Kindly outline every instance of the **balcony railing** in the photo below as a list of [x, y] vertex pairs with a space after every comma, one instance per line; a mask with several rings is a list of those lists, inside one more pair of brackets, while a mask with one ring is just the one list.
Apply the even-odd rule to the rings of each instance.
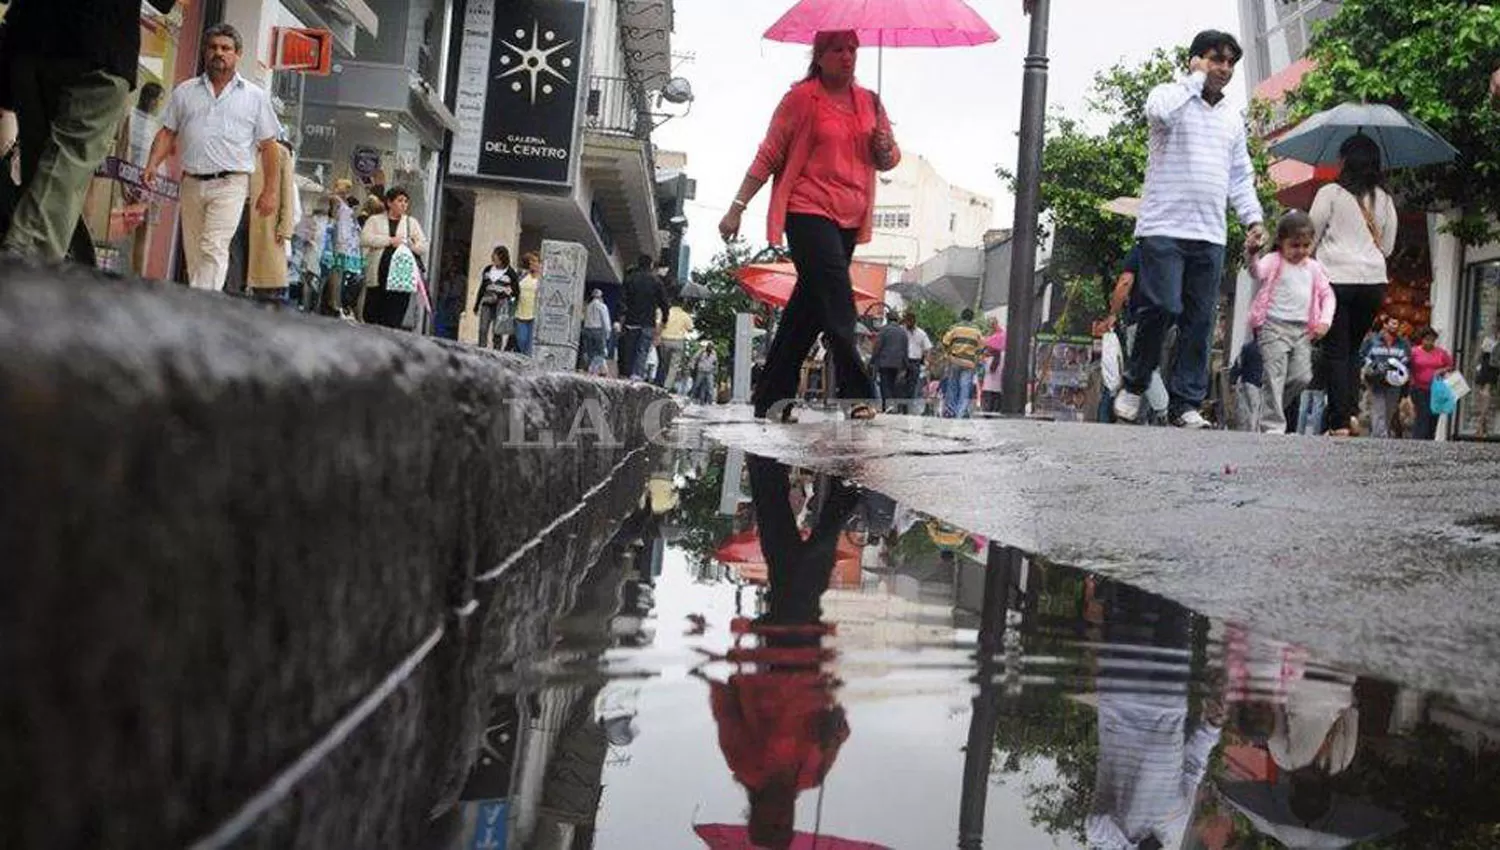
[[652, 118], [648, 106], [648, 97], [643, 86], [627, 77], [590, 77], [586, 109], [586, 128], [605, 134], [625, 136], [649, 142], [652, 127]]

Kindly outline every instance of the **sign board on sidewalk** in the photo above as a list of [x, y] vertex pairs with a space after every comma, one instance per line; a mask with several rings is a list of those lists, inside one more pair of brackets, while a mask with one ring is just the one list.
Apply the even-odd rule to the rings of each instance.
[[585, 301], [585, 278], [588, 262], [587, 248], [577, 243], [545, 240], [541, 248], [542, 272], [538, 293], [536, 322], [534, 330], [533, 358], [545, 368], [570, 371], [575, 368]]

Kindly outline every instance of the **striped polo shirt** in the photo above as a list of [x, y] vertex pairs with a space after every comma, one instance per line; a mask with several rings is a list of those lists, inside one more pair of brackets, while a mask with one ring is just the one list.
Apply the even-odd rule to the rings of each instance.
[[1224, 245], [1227, 240], [1227, 205], [1232, 205], [1245, 225], [1262, 222], [1264, 215], [1256, 193], [1254, 168], [1247, 149], [1246, 130], [1242, 115], [1230, 107], [1227, 98], [1212, 106], [1202, 96], [1207, 75], [1199, 71], [1181, 81], [1163, 84], [1151, 92], [1146, 107], [1150, 132], [1150, 148], [1144, 192], [1135, 234], [1139, 238], [1154, 236], [1203, 241]]
[[968, 323], [959, 323], [949, 330], [943, 340], [943, 347], [949, 358], [963, 368], [976, 368], [980, 360], [983, 347], [982, 331], [976, 326]]

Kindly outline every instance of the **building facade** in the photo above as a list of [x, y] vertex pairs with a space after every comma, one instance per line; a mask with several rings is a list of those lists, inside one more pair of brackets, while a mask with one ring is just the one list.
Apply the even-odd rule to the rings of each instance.
[[1245, 49], [1245, 56], [1240, 70], [1253, 88], [1285, 70], [1305, 55], [1314, 28], [1318, 23], [1336, 14], [1341, 4], [1340, 0], [1238, 0], [1242, 44]]
[[856, 251], [856, 259], [889, 266], [897, 270], [911, 269], [953, 246], [977, 248], [982, 245], [984, 234], [991, 226], [994, 204], [991, 198], [953, 185], [943, 178], [928, 160], [918, 154], [906, 153], [897, 169], [878, 175], [872, 239]]

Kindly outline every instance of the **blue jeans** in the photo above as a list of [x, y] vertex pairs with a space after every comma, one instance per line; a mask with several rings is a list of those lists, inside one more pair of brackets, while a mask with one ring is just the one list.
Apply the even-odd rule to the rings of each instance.
[[647, 377], [645, 374], [651, 350], [654, 344], [654, 328], [631, 326], [625, 326], [620, 336], [619, 349], [619, 376], [643, 380]]
[[1126, 365], [1125, 385], [1132, 393], [1143, 394], [1160, 362], [1164, 338], [1174, 323], [1179, 330], [1168, 381], [1169, 413], [1174, 417], [1199, 408], [1208, 395], [1211, 340], [1225, 253], [1225, 246], [1209, 242], [1161, 237], [1146, 237], [1140, 240], [1142, 266], [1132, 296], [1136, 304], [1136, 337]]
[[975, 372], [973, 368], [968, 369], [950, 368], [944, 382], [944, 417], [949, 418], [969, 418]]
[[581, 352], [585, 367], [590, 373], [600, 373], [604, 371], [608, 330], [604, 328], [583, 328], [580, 338]]
[[515, 330], [517, 349], [521, 354], [529, 356], [532, 352], [534, 320], [515, 320]]

